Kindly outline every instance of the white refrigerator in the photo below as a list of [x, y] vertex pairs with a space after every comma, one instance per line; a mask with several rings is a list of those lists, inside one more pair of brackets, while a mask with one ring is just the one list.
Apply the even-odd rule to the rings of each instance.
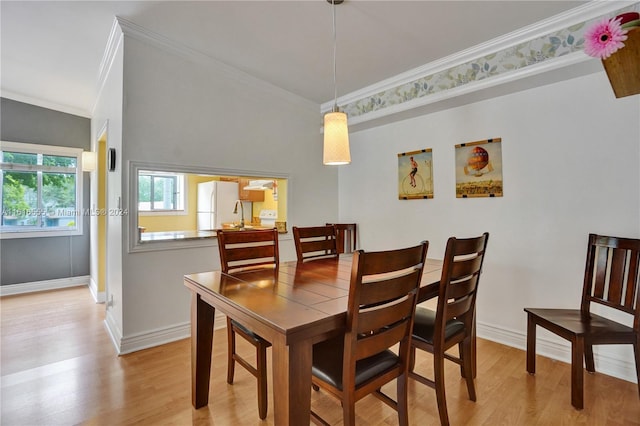
[[[220, 181], [211, 181], [198, 184], [197, 195], [197, 231], [221, 229], [223, 223], [235, 222], [239, 222], [241, 217], [241, 210], [238, 206], [238, 214], [233, 213], [235, 205], [239, 195], [239, 188], [238, 183], [234, 182]], [[247, 217], [247, 211], [245, 211], [245, 221]], [[249, 210], [249, 217], [251, 214], [251, 210]]]

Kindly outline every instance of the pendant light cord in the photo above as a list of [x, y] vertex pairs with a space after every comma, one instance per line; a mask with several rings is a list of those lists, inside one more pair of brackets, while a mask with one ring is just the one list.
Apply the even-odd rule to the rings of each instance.
[[334, 112], [338, 112], [337, 99], [337, 93], [336, 62], [337, 40], [336, 33], [335, 4], [335, 0], [332, 1], [333, 29], [333, 69], [334, 91]]

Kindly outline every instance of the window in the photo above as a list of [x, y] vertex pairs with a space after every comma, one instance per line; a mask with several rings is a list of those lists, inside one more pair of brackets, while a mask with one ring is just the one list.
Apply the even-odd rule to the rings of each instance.
[[138, 175], [138, 212], [183, 212], [185, 208], [184, 174], [160, 172], [141, 170]]
[[69, 235], [78, 235], [82, 233], [82, 177], [80, 170], [82, 149], [8, 142], [2, 142], [0, 153], [0, 190], [2, 206], [2, 217], [0, 225], [0, 237], [5, 238], [18, 238]]

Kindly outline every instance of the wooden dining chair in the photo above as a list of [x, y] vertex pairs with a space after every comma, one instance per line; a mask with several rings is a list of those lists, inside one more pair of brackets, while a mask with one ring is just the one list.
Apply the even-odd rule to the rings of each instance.
[[[489, 236], [488, 232], [478, 237], [462, 239], [453, 237], [449, 238], [446, 246], [439, 288], [437, 307], [436, 311], [419, 306], [416, 310], [411, 347], [410, 377], [430, 387], [435, 389], [440, 421], [442, 425], [449, 425], [444, 378], [444, 359], [450, 360], [460, 365], [462, 375], [465, 379], [470, 400], [475, 401], [476, 397], [474, 380], [475, 372], [475, 309], [478, 286]], [[430, 379], [415, 372], [415, 362], [416, 348], [433, 354], [434, 368], [434, 378]], [[445, 351], [458, 344], [458, 357]]]
[[[540, 326], [571, 342], [571, 403], [576, 409], [584, 408], [583, 371], [583, 358], [588, 372], [595, 372], [593, 345], [614, 344], [632, 344], [634, 349], [638, 390], [640, 396], [640, 240], [589, 234], [586, 264], [580, 309], [552, 309], [524, 308], [527, 315], [527, 355], [526, 368], [529, 374], [535, 374], [536, 336], [536, 326]], [[633, 319], [631, 327], [591, 312], [592, 304], [600, 305], [623, 312]]]
[[344, 253], [351, 253], [357, 249], [356, 245], [357, 239], [356, 230], [357, 226], [356, 223], [326, 223], [327, 226], [336, 226], [337, 246], [337, 250], [339, 254]]
[[[344, 425], [354, 426], [355, 422], [355, 403], [366, 395], [373, 394], [398, 412], [399, 425], [408, 426], [407, 380], [409, 352], [413, 318], [429, 242], [423, 242], [418, 246], [396, 250], [376, 252], [355, 251], [353, 261], [344, 334], [313, 345], [312, 382], [315, 388], [321, 388], [340, 400], [342, 404]], [[397, 401], [381, 392], [380, 387], [394, 379], [397, 383]], [[328, 424], [312, 410], [312, 420], [319, 424]]]
[[297, 257], [299, 262], [316, 258], [338, 257], [337, 240], [337, 233], [335, 225], [328, 225], [324, 226], [302, 227], [292, 227]]
[[[218, 230], [217, 234], [221, 263], [222, 272], [230, 273], [248, 270], [267, 268], [272, 268], [277, 271], [279, 260], [278, 235], [276, 228], [267, 230], [239, 231]], [[259, 418], [265, 419], [267, 412], [267, 373], [266, 350], [272, 344], [231, 318], [227, 317], [228, 353], [228, 361], [227, 382], [232, 385], [234, 377], [235, 361], [257, 378]], [[256, 348], [256, 367], [236, 353], [236, 335], [241, 336]]]

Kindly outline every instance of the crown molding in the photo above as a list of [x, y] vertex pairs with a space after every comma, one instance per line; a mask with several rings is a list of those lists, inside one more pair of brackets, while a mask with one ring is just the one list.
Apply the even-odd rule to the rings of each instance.
[[10, 91], [1, 88], [0, 93], [0, 97], [36, 106], [61, 112], [86, 118], [92, 118], [92, 115], [90, 111], [49, 101]]
[[95, 113], [97, 106], [108, 77], [111, 71], [118, 49], [122, 42], [124, 36], [117, 18], [114, 18], [107, 42], [99, 68], [98, 73], [98, 86], [97, 86], [95, 102], [92, 108], [92, 112]]
[[443, 101], [448, 99], [465, 95], [474, 92], [509, 83], [536, 75], [589, 61], [593, 59], [579, 52], [576, 52], [569, 55], [562, 56], [556, 60], [543, 62], [524, 68], [516, 72], [499, 75], [495, 77], [471, 82], [451, 89], [433, 94], [433, 95], [416, 98], [410, 101], [393, 105], [386, 108], [351, 118], [349, 116], [349, 125], [354, 125], [381, 118], [385, 116], [399, 113]]
[[[541, 61], [532, 61], [523, 66], [500, 69], [495, 73], [487, 77], [483, 76], [476, 80], [471, 79], [451, 88], [437, 88], [430, 93], [414, 94], [408, 99], [398, 99], [392, 97], [394, 93], [407, 91], [407, 86], [416, 83], [421, 84], [440, 74], [455, 73], [457, 68], [467, 67], [475, 61], [482, 64], [487, 58], [513, 51], [519, 46], [544, 41], [552, 35], [562, 33], [572, 37], [574, 31], [579, 31], [588, 22], [606, 15], [614, 16], [617, 12], [635, 5], [634, 9], [640, 9], [640, 1], [594, 1], [563, 13], [438, 60], [416, 68], [342, 96], [338, 98], [338, 103], [349, 116], [349, 124], [357, 124], [442, 101], [502, 84], [512, 82], [549, 71], [578, 64], [593, 59], [582, 53], [582, 48], [572, 47], [577, 51], [566, 52], [554, 57], [546, 57]], [[333, 108], [334, 100], [321, 104], [321, 114]], [[381, 102], [381, 106], [368, 109], [362, 107], [369, 101]]]
[[225, 77], [236, 81], [248, 87], [253, 90], [258, 90], [275, 96], [313, 111], [318, 111], [318, 104], [272, 84], [251, 75], [203, 53], [166, 37], [125, 19], [117, 16], [116, 20], [125, 36], [150, 44], [166, 52], [174, 54], [196, 63], [206, 66]]

